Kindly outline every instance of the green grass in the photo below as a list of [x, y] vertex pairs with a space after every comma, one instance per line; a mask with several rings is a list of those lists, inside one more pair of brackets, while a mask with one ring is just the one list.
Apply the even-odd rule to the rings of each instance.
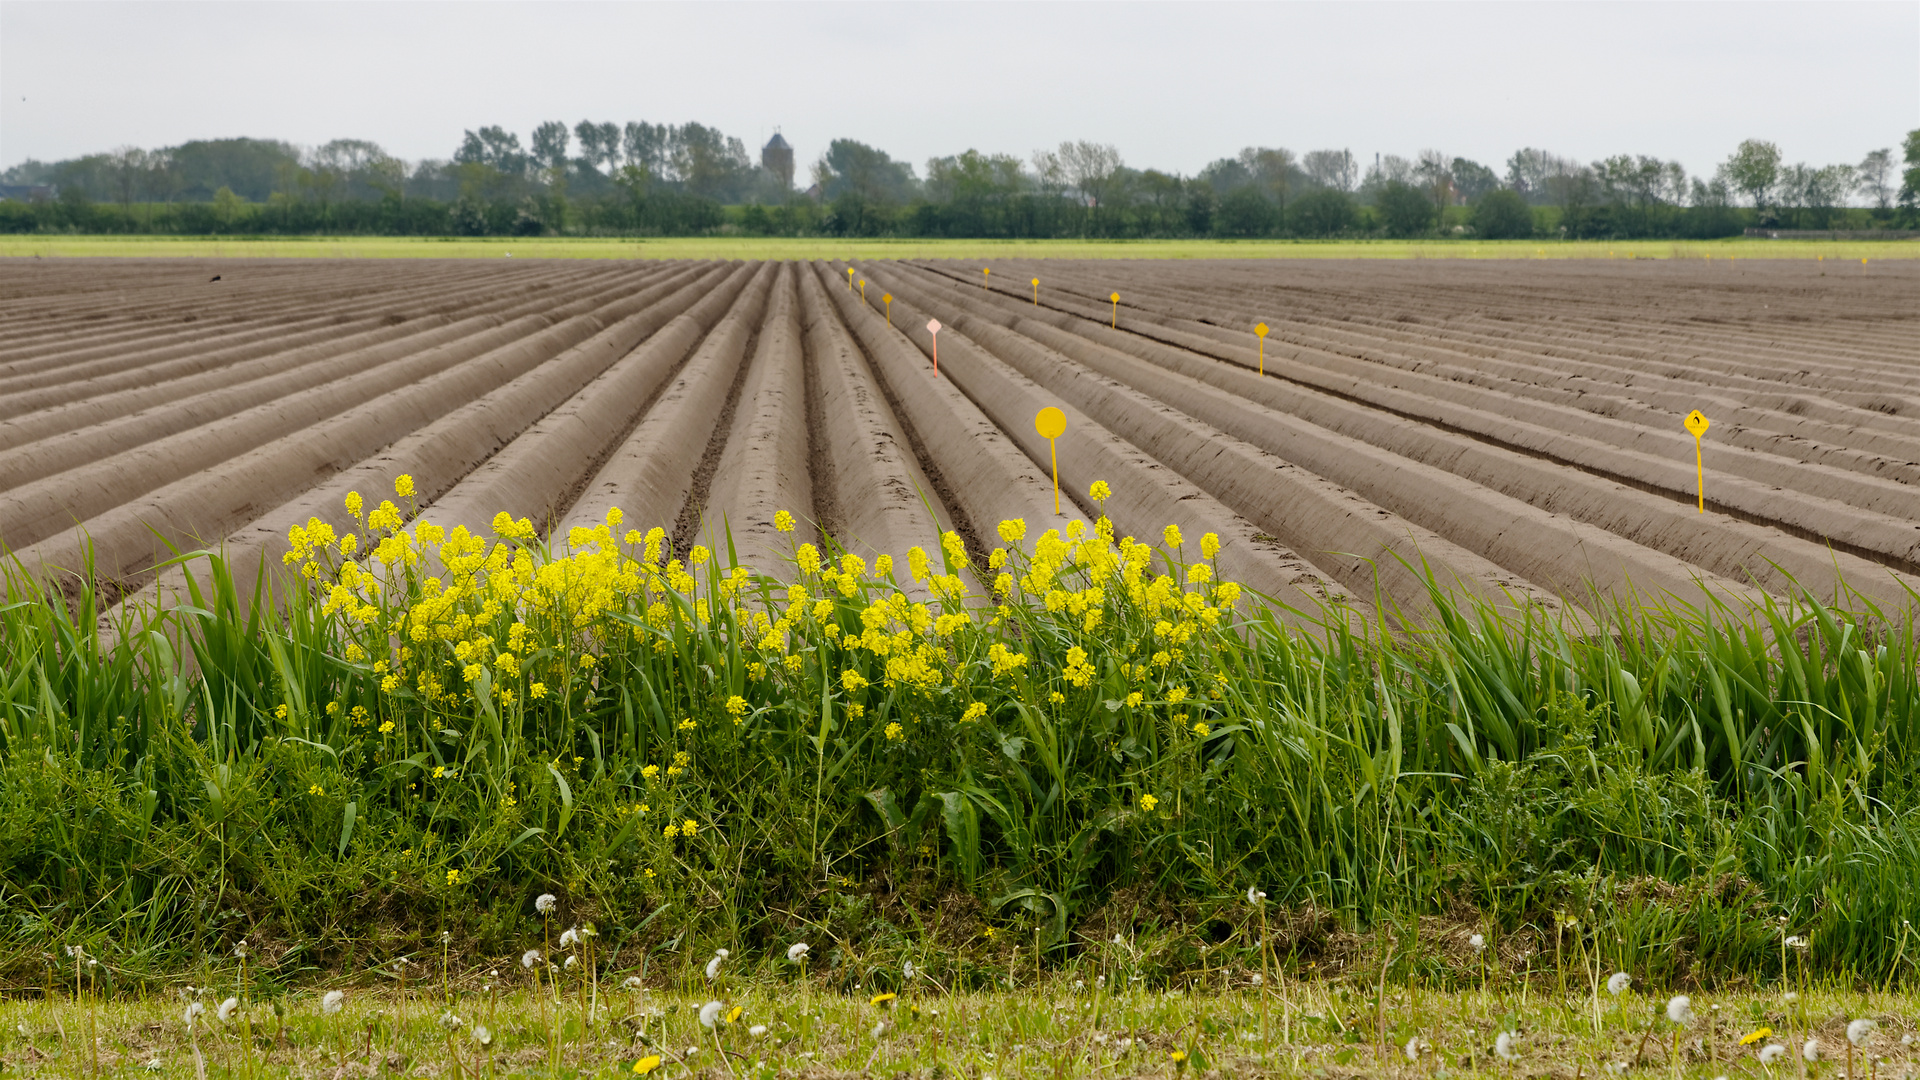
[[29, 235], [0, 237], [0, 257], [498, 258], [510, 253], [516, 258], [707, 259], [928, 259], [932, 258], [1211, 259], [1316, 258], [1361, 259], [1627, 259], [1822, 259], [1849, 262], [1920, 258], [1920, 244], [1889, 242], [1776, 241], [1740, 238], [1710, 241], [1298, 241], [1148, 240], [1144, 241], [842, 240], [827, 238], [700, 238], [634, 239], [593, 238], [469, 239], [368, 237], [205, 238]]
[[1594, 607], [1597, 627], [1455, 604], [1436, 588], [1437, 618], [1393, 630], [1332, 612], [1283, 613], [1213, 577], [1211, 537], [1024, 536], [1024, 524], [1002, 523], [1003, 548], [972, 553], [951, 533], [940, 549], [866, 563], [802, 547], [781, 580], [724, 568], [725, 552], [669, 558], [660, 537], [608, 525], [544, 543], [529, 523], [497, 518], [491, 538], [417, 522], [406, 505], [349, 503], [365, 519], [349, 540], [320, 525], [298, 531], [279, 604], [243, 595], [220, 559], [197, 554], [189, 604], [121, 612], [110, 642], [96, 634], [98, 595], [81, 583], [58, 595], [16, 568], [7, 578], [0, 629], [0, 979], [41, 986], [62, 947], [81, 946], [137, 993], [251, 940], [259, 979], [290, 984], [438, 952], [443, 934], [460, 962], [484, 963], [548, 941], [533, 898], [555, 892], [569, 922], [593, 922], [608, 952], [688, 984], [715, 948], [764, 959], [800, 939], [845, 948], [834, 986], [875, 986], [911, 959], [958, 992], [1103, 962], [1117, 934], [1143, 987], [1178, 987], [1260, 964], [1297, 977], [1353, 967], [1366, 939], [1404, 942], [1392, 980], [1459, 990], [1477, 984], [1473, 967], [1418, 943], [1476, 931], [1561, 973], [1585, 965], [1630, 971], [1648, 987], [1716, 987], [1815, 975], [1863, 987], [1906, 986], [1920, 956], [1910, 925], [1920, 887], [1912, 761], [1920, 750], [1920, 664], [1912, 623], [1852, 596], [1788, 598], [1748, 612], [1700, 597]]
[[[1911, 998], [1819, 988], [1795, 996], [1746, 990], [1692, 998], [1693, 1023], [1681, 1027], [1665, 1020], [1667, 999], [1629, 989], [1617, 998], [1584, 978], [1564, 992], [1543, 981], [1450, 992], [1355, 979], [1268, 980], [1259, 988], [1237, 970], [1229, 986], [1145, 990], [1132, 983], [1109, 987], [1093, 969], [997, 992], [949, 994], [923, 976], [877, 1006], [866, 991], [839, 994], [780, 971], [693, 988], [627, 988], [609, 971], [597, 989], [567, 974], [537, 991], [469, 972], [444, 986], [428, 964], [403, 996], [391, 972], [345, 983], [337, 1012], [322, 1009], [322, 987], [241, 986], [230, 969], [209, 976], [197, 996], [180, 984], [141, 999], [99, 999], [86, 987], [0, 1003], [0, 1060], [10, 1073], [56, 1076], [158, 1074], [224, 1077], [319, 1077], [379, 1073], [454, 1076], [633, 1076], [637, 1065], [653, 1077], [1036, 1076], [1266, 1076], [1607, 1075], [1624, 1062], [1635, 1075], [1697, 1078], [1796, 1075], [1808, 1039], [1821, 1048], [1806, 1076], [1845, 1075], [1850, 1020], [1874, 1019], [1877, 1028], [1854, 1053], [1855, 1076], [1905, 1077], [1915, 1065]], [[708, 1000], [723, 1003], [713, 1030], [701, 1025], [699, 1011]], [[215, 1010], [230, 994], [241, 1004], [222, 1023]], [[1769, 1067], [1758, 1056], [1771, 1043], [1787, 1051]], [[184, 1015], [191, 1000], [206, 1010], [190, 1027]], [[1508, 1060], [1495, 1052], [1500, 1033], [1510, 1033]]]

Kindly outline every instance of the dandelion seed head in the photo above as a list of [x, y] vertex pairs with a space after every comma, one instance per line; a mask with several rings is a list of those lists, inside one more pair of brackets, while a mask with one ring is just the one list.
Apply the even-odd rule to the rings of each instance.
[[240, 1006], [237, 997], [229, 997], [220, 1004], [217, 1011], [217, 1017], [223, 1023], [228, 1022]]
[[482, 1046], [490, 1045], [493, 1036], [485, 1024], [477, 1024], [472, 1028], [471, 1035], [473, 1041]]
[[637, 990], [642, 988], [642, 981], [640, 977], [636, 975], [629, 975], [622, 983], [623, 987], [629, 990]]
[[1862, 1046], [1872, 1039], [1877, 1029], [1877, 1024], [1873, 1019], [1862, 1018], [1851, 1021], [1846, 1027], [1846, 1036], [1850, 1043], [1856, 1046]]
[[1514, 1060], [1519, 1056], [1514, 1044], [1514, 1033], [1502, 1031], [1497, 1035], [1495, 1042], [1494, 1049], [1497, 1056], [1506, 1060]]
[[1417, 1035], [1408, 1040], [1404, 1047], [1404, 1053], [1407, 1059], [1412, 1062], [1418, 1062], [1422, 1048], [1422, 1043]]
[[552, 912], [557, 904], [557, 899], [555, 895], [550, 893], [543, 893], [535, 900], [535, 908], [537, 912], [544, 915]]
[[1485, 939], [1482, 934], [1476, 933], [1469, 937], [1469, 945], [1476, 951], [1482, 951], [1485, 947]]
[[806, 960], [811, 946], [804, 942], [800, 942], [790, 945], [785, 955], [789, 963], [798, 964], [802, 963]]
[[571, 970], [578, 964], [578, 956], [569, 954], [565, 959], [563, 966], [566, 970]]
[[1606, 984], [1607, 991], [1612, 995], [1617, 996], [1624, 992], [1631, 984], [1631, 976], [1624, 972], [1616, 972], [1609, 977]]
[[340, 990], [333, 990], [324, 995], [322, 1001], [323, 1014], [331, 1015], [339, 1013], [344, 1006], [345, 994]]
[[[205, 1006], [197, 1000], [189, 1003], [184, 1012], [183, 1020], [190, 1028], [205, 1012]], [[25, 1034], [24, 1026], [21, 1033]]]
[[1691, 1007], [1691, 1002], [1689, 997], [1685, 995], [1679, 995], [1670, 999], [1666, 1007], [1666, 1017], [1671, 1023], [1681, 1026], [1688, 1026], [1694, 1021], [1695, 1017]]
[[714, 980], [718, 976], [725, 958], [716, 954], [707, 964], [705, 969], [706, 977], [709, 981]]
[[524, 969], [531, 969], [540, 961], [541, 957], [539, 950], [535, 949], [528, 949], [523, 954], [521, 958], [521, 963]]
[[1787, 1053], [1787, 1048], [1779, 1043], [1770, 1043], [1760, 1049], [1758, 1053], [1758, 1059], [1762, 1065], [1771, 1066]]
[[1258, 906], [1266, 898], [1267, 894], [1259, 890], [1253, 886], [1249, 886], [1246, 892], [1246, 899], [1249, 906]]
[[702, 1026], [708, 1029], [714, 1029], [724, 1008], [723, 1003], [717, 1000], [710, 1000], [702, 1006], [699, 1012], [699, 1020]]
[[1821, 1048], [1817, 1038], [1809, 1038], [1804, 1044], [1802, 1050], [1802, 1058], [1809, 1063], [1817, 1062], [1821, 1055]]

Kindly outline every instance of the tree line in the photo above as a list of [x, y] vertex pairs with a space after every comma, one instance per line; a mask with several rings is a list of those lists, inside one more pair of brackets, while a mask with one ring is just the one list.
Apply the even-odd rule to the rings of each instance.
[[792, 153], [779, 138], [756, 161], [742, 140], [705, 125], [553, 121], [536, 126], [527, 139], [496, 125], [466, 131], [450, 158], [405, 162], [369, 141], [342, 138], [308, 150], [270, 139], [203, 140], [151, 151], [132, 147], [51, 163], [28, 160], [0, 174], [0, 231], [105, 233], [664, 236], [713, 234], [1013, 238], [1296, 237], [1711, 238], [1749, 229], [1911, 228], [1920, 225], [1920, 131], [1908, 132], [1900, 148], [1870, 150], [1857, 164], [1790, 164], [1771, 141], [1745, 140], [1708, 176], [1690, 176], [1678, 162], [1625, 154], [1586, 163], [1529, 147], [1494, 166], [1432, 150], [1363, 162], [1348, 151], [1250, 147], [1212, 162], [1193, 176], [1130, 166], [1112, 145], [1074, 140], [1024, 158], [971, 150], [914, 166], [857, 140], [835, 139], [813, 162], [806, 190], [797, 189]]

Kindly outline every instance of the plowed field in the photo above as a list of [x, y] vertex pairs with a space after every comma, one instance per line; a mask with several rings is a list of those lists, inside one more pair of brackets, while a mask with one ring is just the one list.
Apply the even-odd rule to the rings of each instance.
[[[850, 549], [900, 553], [952, 527], [983, 551], [1003, 518], [1026, 518], [1029, 539], [1059, 522], [1036, 410], [1058, 405], [1068, 418], [1057, 448], [1063, 517], [1093, 516], [1092, 482], [1112, 486], [1105, 510], [1122, 532], [1157, 538], [1166, 524], [1222, 537], [1221, 573], [1303, 610], [1328, 597], [1417, 613], [1430, 606], [1423, 565], [1460, 593], [1553, 606], [1627, 589], [1752, 600], [1799, 585], [1829, 593], [1840, 578], [1880, 605], [1905, 605], [1920, 566], [1920, 266], [1740, 262], [1025, 262], [856, 264], [806, 263], [290, 262], [202, 263], [198, 261], [44, 261], [0, 263], [0, 540], [29, 567], [81, 568], [90, 542], [95, 573], [124, 596], [168, 587], [152, 568], [178, 550], [219, 543], [246, 565], [278, 561], [289, 528], [317, 516], [344, 531], [349, 490], [382, 497], [409, 473], [425, 520], [483, 530], [499, 510], [543, 524], [557, 538], [619, 506], [629, 526], [664, 525], [681, 550], [703, 541], [771, 571], [789, 542], [771, 524], [776, 510], [793, 511], [802, 541], [827, 533]], [[1697, 512], [1694, 443], [1680, 422], [1690, 408], [1713, 420], [1705, 442], [1706, 513]], [[1253, 325], [1270, 326], [1262, 365]], [[937, 377], [928, 319], [939, 319]]]

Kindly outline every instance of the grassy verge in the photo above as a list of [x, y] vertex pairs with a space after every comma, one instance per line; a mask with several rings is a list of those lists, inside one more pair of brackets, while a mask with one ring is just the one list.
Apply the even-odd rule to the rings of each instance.
[[939, 549], [863, 559], [802, 545], [779, 579], [698, 547], [676, 558], [660, 530], [623, 530], [620, 519], [549, 541], [502, 514], [487, 537], [415, 518], [404, 476], [393, 500], [348, 499], [342, 532], [316, 519], [291, 534], [290, 586], [275, 605], [203, 552], [185, 605], [117, 611], [112, 635], [97, 633], [98, 595], [80, 583], [61, 596], [16, 569], [0, 620], [0, 978], [43, 986], [63, 948], [82, 948], [134, 991], [250, 940], [257, 976], [283, 982], [381, 966], [400, 954], [498, 957], [553, 943], [535, 896], [553, 892], [566, 919], [665, 978], [693, 979], [716, 949], [767, 957], [802, 939], [843, 945], [834, 986], [869, 986], [911, 960], [958, 992], [1072, 967], [1119, 946], [1146, 987], [1209, 984], [1223, 968], [1302, 976], [1369, 970], [1367, 942], [1401, 941], [1391, 978], [1459, 988], [1473, 983], [1460, 943], [1476, 932], [1534, 970], [1624, 969], [1652, 987], [1709, 987], [1816, 974], [1883, 988], [1906, 983], [1920, 954], [1909, 923], [1920, 892], [1920, 835], [1910, 826], [1920, 711], [1914, 627], [1851, 596], [1795, 598], [1747, 612], [1696, 599], [1596, 607], [1597, 633], [1531, 614], [1458, 607], [1436, 588], [1437, 617], [1403, 632], [1332, 615], [1303, 633], [1214, 572], [1215, 537], [1115, 537], [1108, 521], [1035, 537], [1008, 521], [984, 558], [949, 533]]
[[29, 235], [0, 237], [0, 257], [394, 258], [526, 258], [673, 259], [932, 259], [1056, 258], [1087, 259], [1693, 259], [1795, 259], [1853, 262], [1920, 258], [1920, 243], [1733, 239], [1695, 242], [1651, 241], [1299, 241], [1145, 240], [1135, 241], [865, 240], [822, 238], [527, 238], [287, 237], [205, 238]]
[[1602, 1076], [1621, 1073], [1694, 1078], [1752, 1076], [1910, 1076], [1915, 1064], [1911, 998], [1821, 990], [1793, 994], [1742, 992], [1688, 999], [1684, 1024], [1668, 1020], [1669, 998], [1582, 984], [1570, 990], [1517, 988], [1446, 992], [1340, 981], [1290, 982], [1201, 991], [1109, 987], [1092, 970], [1038, 985], [991, 993], [947, 994], [922, 977], [897, 992], [839, 994], [791, 978], [721, 979], [697, 991], [601, 986], [564, 974], [538, 992], [465, 980], [459, 988], [287, 990], [217, 982], [201, 988], [177, 987], [139, 1002], [70, 995], [0, 1004], [0, 1058], [10, 1073], [59, 1076], [138, 1073], [255, 1078], [359, 1075], [751, 1077], [958, 1076]]

